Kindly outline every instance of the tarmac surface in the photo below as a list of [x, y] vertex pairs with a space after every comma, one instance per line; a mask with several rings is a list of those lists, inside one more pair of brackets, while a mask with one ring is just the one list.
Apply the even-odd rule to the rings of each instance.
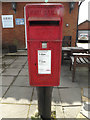
[[[8, 54], [2, 58], [2, 63], [0, 63], [0, 66], [2, 66], [2, 69], [0, 69], [0, 118], [4, 118], [2, 120], [6, 119], [9, 120], [15, 120], [16, 117], [16, 120], [17, 120], [21, 118], [23, 120], [31, 120], [31, 117], [34, 115], [38, 108], [37, 96], [37, 92], [35, 87], [31, 87], [29, 84], [28, 66], [27, 55], [26, 53], [21, 53], [23, 54], [17, 53], [14, 54]], [[81, 111], [83, 102], [82, 97], [82, 89], [88, 87], [88, 69], [86, 68], [78, 68], [76, 69], [75, 82], [72, 82], [72, 71], [69, 70], [69, 63], [65, 61], [63, 65], [61, 65], [61, 71], [60, 84], [58, 87], [54, 87], [53, 89], [52, 96], [52, 111], [55, 111], [56, 113], [56, 118], [58, 119], [62, 118], [65, 119], [65, 118], [69, 119], [67, 120], [77, 118], [75, 119], [83, 118], [86, 120], [86, 116], [85, 118], [80, 112]]]

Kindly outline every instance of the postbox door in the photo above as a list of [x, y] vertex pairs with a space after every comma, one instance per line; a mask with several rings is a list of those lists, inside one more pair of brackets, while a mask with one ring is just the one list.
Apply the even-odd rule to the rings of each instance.
[[[59, 42], [54, 41], [52, 42], [48, 42], [48, 46], [47, 49], [42, 49], [41, 44], [43, 43], [41, 42], [36, 41], [34, 42], [29, 42], [28, 44], [30, 49], [29, 49], [28, 53], [29, 54], [27, 55], [31, 57], [28, 57], [29, 67], [30, 80], [30, 84], [34, 86], [53, 86], [57, 85], [55, 86], [59, 85], [60, 75], [60, 69], [61, 53], [61, 42], [57, 41]], [[39, 63], [38, 60], [40, 59], [38, 53], [42, 53], [38, 51], [42, 51], [43, 54], [47, 52], [47, 54], [49, 58], [48, 58], [50, 62], [48, 65], [48, 69], [52, 71], [45, 71], [47, 67], [43, 69], [45, 70], [41, 72], [38, 68], [39, 67]], [[43, 65], [40, 66], [43, 67]]]

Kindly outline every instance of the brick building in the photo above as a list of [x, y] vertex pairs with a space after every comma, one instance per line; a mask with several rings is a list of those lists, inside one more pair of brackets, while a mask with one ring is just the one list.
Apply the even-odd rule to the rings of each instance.
[[[5, 45], [10, 45], [15, 43], [15, 41], [18, 47], [18, 49], [20, 49], [27, 48], [26, 41], [25, 25], [26, 24], [22, 25], [16, 25], [16, 21], [15, 23], [16, 18], [24, 18], [25, 14], [24, 13], [24, 8], [26, 4], [31, 3], [27, 1], [30, 1], [28, 0], [26, 1], [28, 2], [17, 2], [17, 0], [14, 0], [15, 3], [16, 1], [16, 14], [12, 8], [12, 2], [10, 2], [12, 0], [9, 0], [9, 2], [5, 2], [7, 1], [3, 0], [2, 5], [2, 15], [13, 15], [13, 20], [14, 24], [13, 28], [3, 28], [2, 26], [2, 44]], [[79, 0], [76, 0], [75, 4], [74, 2], [74, 8], [70, 13], [70, 2], [62, 2], [62, 0], [52, 0], [47, 1], [50, 2], [55, 2], [62, 3], [64, 6], [65, 11], [64, 9], [63, 25], [63, 37], [66, 36], [72, 36], [72, 46], [76, 45], [74, 44], [76, 40], [77, 27], [78, 13], [78, 4]], [[38, 2], [46, 2], [43, 0], [38, 0]], [[31, 2], [35, 2], [35, 0], [33, 1], [31, 0]], [[67, 0], [63, 0], [64, 1], [69, 1]], [[75, 0], [71, 0], [73, 1]]]
[[85, 33], [89, 35], [90, 38], [90, 21], [89, 20], [85, 20], [85, 21], [78, 25], [78, 36], [83, 33], [85, 34]]

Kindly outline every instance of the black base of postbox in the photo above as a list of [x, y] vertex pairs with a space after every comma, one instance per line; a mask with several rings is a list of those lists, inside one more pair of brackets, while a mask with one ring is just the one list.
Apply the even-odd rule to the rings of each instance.
[[38, 110], [40, 115], [43, 120], [51, 120], [51, 105], [52, 93], [53, 87], [37, 87], [38, 103]]

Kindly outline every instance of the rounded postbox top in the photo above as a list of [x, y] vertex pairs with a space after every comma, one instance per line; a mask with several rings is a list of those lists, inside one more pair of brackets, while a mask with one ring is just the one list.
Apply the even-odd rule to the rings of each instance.
[[28, 19], [29, 21], [32, 20], [30, 21], [37, 20], [56, 20], [54, 21], [61, 20], [59, 19], [63, 16], [64, 10], [64, 6], [62, 4], [58, 3], [40, 3], [36, 4], [27, 4], [25, 8], [26, 10], [27, 15], [28, 13]]
[[59, 6], [63, 7], [63, 4], [59, 3], [29, 3], [31, 4], [26, 4], [26, 6], [36, 6], [34, 5], [39, 6]]

